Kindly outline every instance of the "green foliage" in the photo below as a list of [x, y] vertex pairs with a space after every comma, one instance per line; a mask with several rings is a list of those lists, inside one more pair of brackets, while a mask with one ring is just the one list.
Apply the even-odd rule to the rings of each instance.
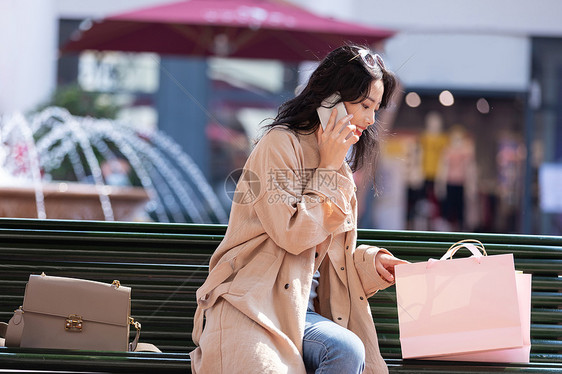
[[73, 115], [85, 117], [90, 116], [96, 118], [103, 118], [114, 119], [120, 107], [113, 103], [113, 99], [111, 94], [85, 91], [77, 84], [64, 85], [57, 88], [49, 102], [41, 106], [38, 111], [50, 106], [57, 106], [67, 109]]

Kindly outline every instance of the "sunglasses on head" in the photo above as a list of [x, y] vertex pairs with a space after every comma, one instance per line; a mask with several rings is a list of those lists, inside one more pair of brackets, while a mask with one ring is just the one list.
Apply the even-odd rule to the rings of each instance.
[[385, 66], [383, 61], [380, 55], [376, 54], [372, 54], [369, 50], [365, 49], [359, 49], [358, 54], [349, 60], [350, 61], [351, 61], [359, 57], [360, 57], [365, 64], [367, 66], [374, 69], [374, 67], [375, 69], [377, 64], [381, 69], [385, 69]]

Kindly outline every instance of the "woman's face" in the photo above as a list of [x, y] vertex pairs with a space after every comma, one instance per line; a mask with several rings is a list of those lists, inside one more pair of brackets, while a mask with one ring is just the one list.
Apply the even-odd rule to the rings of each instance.
[[384, 89], [384, 85], [382, 80], [373, 80], [371, 83], [368, 97], [359, 103], [348, 102], [344, 102], [344, 104], [348, 114], [353, 114], [353, 118], [350, 120], [351, 124], [356, 126], [355, 134], [361, 136], [362, 132], [370, 126], [375, 123], [375, 113], [380, 107]]

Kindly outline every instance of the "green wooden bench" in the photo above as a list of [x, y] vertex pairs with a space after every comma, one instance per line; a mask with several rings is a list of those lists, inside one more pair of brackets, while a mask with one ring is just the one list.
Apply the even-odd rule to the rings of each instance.
[[[75, 277], [107, 282], [119, 279], [123, 285], [132, 287], [132, 316], [142, 323], [141, 341], [156, 344], [164, 353], [140, 353], [56, 350], [15, 348], [0, 348], [0, 369], [89, 371], [144, 373], [189, 373], [189, 351], [194, 348], [191, 340], [192, 318], [195, 307], [195, 292], [206, 276], [209, 257], [223, 238], [226, 225], [205, 225], [14, 219], [0, 219], [0, 321], [8, 321], [14, 310], [22, 303], [25, 286], [30, 273]], [[396, 300], [393, 287], [377, 294], [370, 300], [379, 336], [381, 351], [392, 373], [494, 373], [506, 371], [528, 373], [562, 373], [562, 237], [399, 231], [359, 230], [359, 243], [386, 247], [397, 256], [412, 261], [426, 261], [429, 257], [438, 258], [454, 242], [468, 237], [483, 241], [489, 254], [514, 253], [517, 269], [533, 274], [531, 344], [531, 364], [494, 364], [401, 360], [398, 332]]]

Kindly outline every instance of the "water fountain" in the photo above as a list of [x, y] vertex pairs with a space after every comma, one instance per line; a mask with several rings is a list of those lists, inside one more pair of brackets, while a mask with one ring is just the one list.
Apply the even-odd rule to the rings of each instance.
[[49, 107], [29, 118], [19, 114], [0, 116], [0, 216], [11, 217], [121, 220], [139, 219], [139, 212], [143, 210], [152, 221], [171, 222], [226, 223], [227, 216], [217, 197], [201, 172], [188, 155], [169, 136], [157, 131], [142, 135], [126, 124], [112, 120], [73, 116], [67, 110], [57, 107]]

